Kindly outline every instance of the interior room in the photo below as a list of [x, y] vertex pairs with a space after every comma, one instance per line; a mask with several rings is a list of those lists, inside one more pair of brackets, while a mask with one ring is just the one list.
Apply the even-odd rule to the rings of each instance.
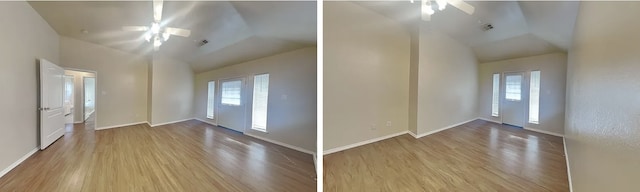
[[550, 1], [407, 1], [324, 2], [323, 66], [324, 70], [323, 187], [325, 191], [613, 191], [637, 191], [638, 185], [634, 178], [640, 177], [639, 151], [640, 132], [638, 92], [639, 47], [638, 43], [640, 2]]
[[212, 1], [154, 1], [85, 2], [77, 1], [30, 1], [0, 2], [0, 68], [1, 86], [6, 89], [0, 100], [3, 107], [0, 140], [0, 191], [315, 191], [317, 187], [315, 161], [317, 126], [316, 98], [317, 44], [317, 5], [314, 1], [260, 2]]

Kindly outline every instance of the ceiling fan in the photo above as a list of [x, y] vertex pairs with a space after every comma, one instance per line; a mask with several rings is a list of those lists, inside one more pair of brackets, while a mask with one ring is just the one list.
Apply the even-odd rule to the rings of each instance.
[[144, 38], [148, 42], [153, 42], [154, 50], [157, 51], [162, 44], [168, 40], [171, 35], [186, 37], [190, 36], [191, 32], [190, 30], [178, 28], [166, 27], [161, 26], [161, 21], [163, 6], [163, 0], [153, 0], [153, 14], [154, 20], [150, 26], [123, 26], [122, 29], [126, 31], [146, 31]]
[[[437, 9], [440, 11], [444, 10], [447, 6], [448, 4], [459, 9], [468, 14], [471, 15], [474, 13], [475, 9], [473, 6], [467, 3], [462, 0], [423, 0], [421, 3], [422, 20], [426, 21], [430, 21], [431, 19], [431, 15], [435, 14], [435, 5], [437, 5]], [[410, 1], [413, 2], [413, 0]]]

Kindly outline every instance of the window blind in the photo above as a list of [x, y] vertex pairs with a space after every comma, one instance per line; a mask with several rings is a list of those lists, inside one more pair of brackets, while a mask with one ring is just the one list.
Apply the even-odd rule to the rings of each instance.
[[252, 119], [252, 129], [261, 131], [266, 132], [268, 98], [269, 82], [269, 74], [262, 74], [254, 76], [253, 100]]
[[242, 81], [238, 80], [234, 81], [231, 81], [223, 82], [221, 88], [222, 88], [221, 93], [221, 102], [222, 104], [233, 105], [241, 105], [241, 91]]

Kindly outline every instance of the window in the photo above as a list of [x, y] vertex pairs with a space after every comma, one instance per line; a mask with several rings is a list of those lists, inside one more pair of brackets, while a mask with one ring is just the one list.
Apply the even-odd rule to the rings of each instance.
[[505, 97], [507, 100], [520, 101], [521, 99], [521, 89], [522, 75], [507, 75], [505, 80], [506, 86], [505, 90], [506, 92]]
[[530, 81], [530, 87], [529, 108], [529, 123], [538, 124], [539, 118], [539, 112], [540, 84], [540, 71], [533, 71], [531, 72]]
[[269, 81], [269, 74], [263, 74], [254, 76], [253, 102], [252, 117], [252, 129], [261, 131], [266, 132], [267, 114], [268, 99]]
[[234, 80], [236, 81], [231, 81], [223, 82], [221, 86], [222, 86], [221, 102], [222, 104], [231, 105], [241, 105], [241, 91], [242, 81], [238, 80]]
[[492, 105], [492, 116], [497, 117], [499, 116], [499, 105], [500, 81], [500, 74], [493, 74], [493, 86]]
[[208, 88], [207, 107], [207, 118], [212, 119], [214, 118], [215, 92], [215, 81], [211, 81], [209, 82], [208, 83]]

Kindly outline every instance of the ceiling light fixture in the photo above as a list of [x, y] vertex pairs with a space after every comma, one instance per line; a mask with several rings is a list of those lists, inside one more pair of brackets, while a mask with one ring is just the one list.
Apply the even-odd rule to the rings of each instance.
[[437, 4], [439, 12], [440, 11], [444, 11], [442, 10], [446, 9], [447, 5], [450, 5], [457, 8], [470, 15], [474, 13], [475, 9], [473, 6], [463, 1], [464, 0], [422, 0], [421, 6], [421, 10], [422, 20], [426, 21], [430, 21], [431, 19], [431, 15], [435, 14], [434, 4], [433, 1]]
[[438, 8], [441, 12], [442, 11], [446, 8], [447, 4], [447, 0], [436, 0], [437, 6], [438, 4]]
[[148, 42], [153, 43], [154, 50], [157, 51], [161, 45], [169, 39], [171, 35], [186, 37], [190, 36], [191, 32], [190, 30], [178, 28], [166, 27], [161, 26], [161, 21], [163, 5], [163, 0], [153, 0], [153, 14], [154, 20], [151, 24], [150, 27], [146, 26], [122, 26], [123, 30], [128, 31], [147, 31], [144, 35], [144, 39]]
[[160, 31], [160, 26], [157, 22], [153, 22], [151, 26], [151, 32], [155, 35], [159, 33]]
[[169, 33], [165, 32], [163, 34], [162, 32], [163, 40], [166, 41], [169, 39], [170, 35]]
[[157, 49], [162, 45], [162, 42], [158, 36], [156, 36], [153, 43], [154, 49], [158, 50]]
[[423, 10], [426, 14], [431, 15], [432, 15], [436, 12], [433, 9], [433, 8], [430, 1], [426, 1], [425, 4], [424, 10]]

